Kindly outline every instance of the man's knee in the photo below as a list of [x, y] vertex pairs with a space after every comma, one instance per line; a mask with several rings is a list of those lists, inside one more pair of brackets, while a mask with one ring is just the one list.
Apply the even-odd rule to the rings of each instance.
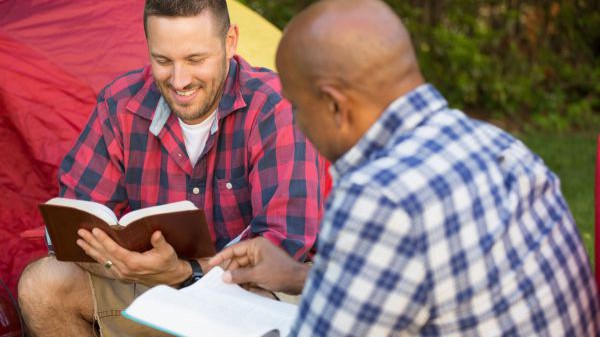
[[86, 331], [90, 329], [94, 314], [92, 293], [87, 273], [76, 264], [57, 261], [54, 257], [47, 257], [31, 263], [23, 272], [18, 285], [19, 301], [28, 332], [33, 336], [58, 335], [67, 335], [66, 332], [79, 331]]
[[68, 304], [68, 299], [73, 296], [81, 296], [81, 290], [89, 287], [86, 273], [74, 263], [70, 263], [57, 261], [54, 257], [46, 257], [31, 263], [23, 272], [19, 281], [18, 288], [19, 300], [24, 310], [33, 305], [43, 305], [52, 303], [58, 301], [63, 304]]

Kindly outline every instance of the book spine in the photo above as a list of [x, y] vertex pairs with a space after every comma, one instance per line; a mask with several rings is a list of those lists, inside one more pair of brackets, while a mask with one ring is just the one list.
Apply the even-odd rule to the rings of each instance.
[[55, 233], [53, 227], [46, 224], [54, 223], [50, 212], [46, 212], [46, 210], [42, 207], [38, 207], [45, 223], [45, 239], [49, 254], [57, 255], [61, 253], [61, 249], [59, 245], [55, 247], [52, 242], [51, 237], [56, 237], [57, 233]]

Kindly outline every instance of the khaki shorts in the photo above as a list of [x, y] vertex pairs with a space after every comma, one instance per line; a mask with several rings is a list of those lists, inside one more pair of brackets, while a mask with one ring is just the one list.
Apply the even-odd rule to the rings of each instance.
[[88, 273], [90, 281], [94, 303], [95, 332], [96, 336], [109, 337], [114, 337], [121, 336], [125, 337], [144, 336], [171, 336], [171, 335], [137, 323], [122, 316], [121, 311], [125, 310], [134, 299], [150, 288], [150, 287], [137, 283], [126, 283], [98, 276]]
[[[94, 318], [96, 322], [94, 331], [96, 336], [109, 337], [147, 337], [154, 336], [159, 337], [171, 335], [137, 323], [122, 316], [121, 311], [125, 310], [132, 302], [136, 298], [150, 288], [150, 287], [137, 283], [126, 283], [97, 276], [88, 272], [90, 281], [94, 303]], [[281, 293], [274, 294], [283, 302], [298, 304], [300, 296], [294, 296]]]

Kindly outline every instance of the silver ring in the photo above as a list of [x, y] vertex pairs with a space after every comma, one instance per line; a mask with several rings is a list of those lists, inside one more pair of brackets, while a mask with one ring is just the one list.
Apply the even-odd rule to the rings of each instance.
[[113, 262], [109, 260], [108, 260], [104, 263], [104, 267], [107, 269], [109, 269], [113, 266]]

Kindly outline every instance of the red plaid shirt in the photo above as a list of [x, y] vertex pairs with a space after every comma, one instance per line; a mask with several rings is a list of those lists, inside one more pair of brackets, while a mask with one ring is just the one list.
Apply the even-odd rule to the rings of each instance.
[[250, 225], [249, 236], [262, 235], [285, 249], [296, 258], [302, 259], [315, 242], [322, 210], [324, 166], [315, 149], [295, 127], [290, 104], [282, 98], [279, 79], [274, 73], [265, 69], [253, 68], [237, 55], [230, 61], [230, 68], [217, 116], [204, 150], [196, 165], [192, 165], [187, 155], [181, 129], [176, 116], [170, 113], [153, 79], [150, 67], [128, 73], [116, 80], [100, 92], [97, 105], [75, 145], [62, 162], [59, 173], [60, 194], [65, 197], [96, 201], [107, 205], [119, 216], [131, 210], [188, 199], [204, 210], [214, 243], [218, 251]]

